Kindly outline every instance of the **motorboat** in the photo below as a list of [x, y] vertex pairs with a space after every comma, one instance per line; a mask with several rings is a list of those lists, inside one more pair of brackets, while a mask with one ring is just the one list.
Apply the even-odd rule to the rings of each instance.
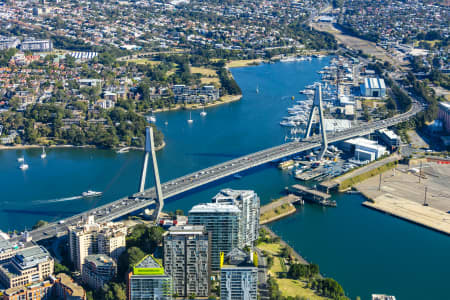
[[302, 90], [298, 93], [308, 95], [312, 95], [314, 94], [314, 90], [310, 89], [306, 89]]
[[102, 195], [104, 193], [95, 191], [89, 190], [87, 192], [83, 192], [82, 195], [84, 197], [97, 197]]
[[122, 148], [116, 151], [116, 153], [121, 154], [130, 152], [129, 151], [129, 147], [126, 147]]
[[20, 157], [18, 158], [17, 159], [18, 162], [23, 162], [24, 161], [24, 157]]

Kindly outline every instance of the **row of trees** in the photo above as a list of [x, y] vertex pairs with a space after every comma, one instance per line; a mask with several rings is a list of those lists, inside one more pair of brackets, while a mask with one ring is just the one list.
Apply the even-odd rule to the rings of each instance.
[[220, 68], [218, 72], [218, 75], [221, 83], [222, 89], [223, 90], [225, 94], [234, 95], [238, 95], [242, 94], [241, 88], [239, 86], [234, 79], [225, 68]]
[[314, 277], [318, 275], [319, 275], [319, 266], [316, 264], [307, 264], [309, 265], [301, 264], [293, 264], [289, 269], [287, 276], [293, 279], [310, 278]]

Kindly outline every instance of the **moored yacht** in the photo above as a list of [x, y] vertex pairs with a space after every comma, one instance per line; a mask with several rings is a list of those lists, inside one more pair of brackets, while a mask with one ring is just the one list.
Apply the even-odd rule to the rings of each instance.
[[29, 167], [29, 165], [24, 162], [26, 161], [22, 160], [22, 162], [20, 166], [18, 167], [22, 170], [27, 170]]

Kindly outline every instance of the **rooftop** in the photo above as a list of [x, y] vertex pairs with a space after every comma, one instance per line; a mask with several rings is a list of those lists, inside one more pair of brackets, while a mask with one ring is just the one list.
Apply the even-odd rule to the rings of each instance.
[[189, 212], [189, 214], [196, 213], [240, 213], [240, 211], [238, 207], [234, 205], [225, 204], [219, 203], [208, 203], [204, 204], [200, 204], [193, 207]]
[[23, 249], [16, 254], [13, 259], [14, 263], [22, 270], [34, 267], [40, 263], [49, 260], [51, 257], [47, 250], [43, 247], [39, 246], [34, 246], [32, 247]]
[[169, 234], [172, 235], [177, 235], [196, 234], [201, 234], [205, 233], [205, 229], [204, 226], [198, 225], [185, 225], [181, 226], [171, 226], [169, 229]]
[[60, 273], [56, 275], [56, 278], [60, 279], [61, 283], [62, 284], [72, 290], [72, 297], [80, 297], [84, 298], [85, 294], [85, 292], [83, 288], [74, 282], [72, 278], [66, 274], [64, 273]]
[[439, 104], [442, 108], [448, 112], [450, 112], [450, 102], [440, 102]]
[[115, 264], [114, 260], [110, 257], [104, 254], [93, 254], [95, 255], [90, 255], [86, 256], [85, 261], [85, 263], [90, 263], [94, 264], [97, 268], [99, 267], [106, 266], [110, 266], [115, 265]]

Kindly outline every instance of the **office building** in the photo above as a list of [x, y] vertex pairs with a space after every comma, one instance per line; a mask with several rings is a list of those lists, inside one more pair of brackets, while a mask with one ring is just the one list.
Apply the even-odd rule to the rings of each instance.
[[257, 194], [251, 190], [241, 190], [223, 189], [218, 194], [213, 197], [212, 202], [214, 203], [229, 204], [236, 205], [241, 211], [240, 217], [239, 240], [239, 247], [242, 248], [246, 246], [252, 246], [257, 239], [259, 235], [260, 200]]
[[20, 45], [20, 51], [24, 51], [45, 52], [54, 50], [53, 49], [53, 45], [51, 40], [24, 40]]
[[71, 226], [69, 226], [68, 231], [70, 251], [70, 257], [77, 270], [81, 270], [86, 256], [94, 254], [106, 254], [117, 261], [118, 257], [126, 250], [126, 239], [127, 229], [123, 223], [112, 223], [112, 222], [101, 224], [96, 223], [93, 216], [89, 216], [87, 222]]
[[257, 300], [257, 290], [258, 270], [253, 260], [253, 255], [249, 255], [240, 249], [235, 248], [231, 252], [227, 254], [220, 271], [220, 300]]
[[168, 300], [172, 299], [173, 291], [171, 277], [165, 274], [164, 269], [160, 263], [156, 261], [151, 255], [145, 257], [133, 267], [133, 271], [129, 273], [128, 282], [128, 300], [151, 300], [155, 299], [162, 300]]
[[400, 145], [401, 141], [400, 137], [391, 130], [385, 129], [379, 129], [378, 132], [382, 141], [387, 145], [390, 147], [397, 147]]
[[362, 83], [360, 87], [361, 92], [361, 96], [366, 97], [385, 97], [386, 95], [386, 86], [384, 80], [385, 79], [375, 78], [366, 78], [365, 77], [363, 85]]
[[184, 225], [186, 226], [173, 226], [169, 228], [168, 232], [164, 237], [164, 268], [167, 275], [172, 277], [173, 283], [174, 294], [180, 297], [188, 297], [192, 295], [199, 297], [208, 297], [210, 290], [210, 275], [211, 277], [210, 260], [211, 256], [210, 251], [210, 235], [203, 226]]
[[235, 205], [219, 203], [208, 203], [194, 206], [189, 212], [189, 224], [194, 225], [203, 225], [207, 231], [211, 234], [211, 269], [214, 271], [220, 271], [220, 252], [228, 253], [239, 245], [239, 233], [241, 210]]
[[85, 283], [93, 289], [100, 289], [107, 283], [114, 278], [117, 271], [117, 266], [115, 261], [110, 257], [104, 254], [95, 254], [86, 256], [82, 269], [82, 278], [84, 283]]
[[19, 251], [10, 259], [0, 265], [0, 280], [7, 289], [12, 288], [21, 287], [42, 281], [46, 279], [53, 274], [54, 266], [54, 261], [53, 259], [45, 248], [40, 246], [34, 245], [34, 246], [23, 249]]
[[440, 120], [442, 122], [443, 126], [443, 128], [445, 131], [450, 133], [450, 102], [440, 102], [439, 105], [438, 116], [438, 120]]
[[7, 261], [11, 259], [16, 253], [22, 249], [33, 246], [34, 244], [29, 242], [21, 243], [12, 243], [11, 241], [4, 239], [0, 239], [0, 263], [6, 262]]

